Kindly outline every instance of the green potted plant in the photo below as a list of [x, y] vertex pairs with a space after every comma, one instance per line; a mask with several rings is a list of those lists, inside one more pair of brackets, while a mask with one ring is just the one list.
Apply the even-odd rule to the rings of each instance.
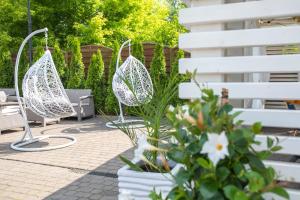
[[152, 97], [151, 101], [148, 103], [139, 107], [135, 107], [131, 110], [134, 115], [142, 118], [144, 122], [145, 127], [140, 129], [133, 129], [126, 126], [118, 126], [122, 131], [130, 137], [134, 145], [138, 145], [134, 151], [134, 159], [130, 160], [121, 156], [121, 159], [126, 165], [118, 171], [118, 176], [120, 196], [130, 196], [135, 199], [148, 198], [151, 192], [154, 188], [165, 195], [168, 194], [174, 185], [172, 175], [175, 175], [179, 167], [173, 162], [169, 162], [166, 156], [166, 147], [171, 130], [166, 118], [165, 115], [169, 105], [172, 100], [177, 93], [177, 83], [178, 85], [177, 77], [172, 77], [165, 85], [161, 85], [159, 88], [155, 88], [156, 93]]
[[[221, 103], [219, 97], [210, 89], [202, 89], [202, 98], [190, 102], [184, 106], [171, 107], [167, 115], [174, 129], [167, 151], [167, 158], [181, 165], [177, 174], [173, 177], [176, 184], [167, 196], [167, 199], [188, 199], [192, 200], [201, 199], [216, 199], [220, 200], [224, 199], [237, 200], [257, 200], [264, 199], [266, 193], [273, 193], [287, 199], [289, 198], [288, 193], [276, 183], [276, 174], [273, 168], [264, 165], [263, 160], [281, 148], [278, 144], [278, 141], [267, 138], [268, 149], [261, 151], [255, 150], [254, 146], [260, 144], [255, 138], [256, 135], [261, 133], [261, 123], [256, 123], [249, 127], [242, 126], [243, 122], [235, 119], [240, 114], [237, 112], [233, 112], [233, 107], [228, 102], [228, 93], [225, 89], [222, 93]], [[161, 199], [164, 197], [156, 190], [151, 195], [153, 199]]]

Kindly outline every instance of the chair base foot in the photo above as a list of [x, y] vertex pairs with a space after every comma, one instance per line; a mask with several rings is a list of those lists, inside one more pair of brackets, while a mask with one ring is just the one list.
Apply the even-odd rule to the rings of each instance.
[[[76, 138], [71, 136], [57, 135], [47, 135], [45, 136], [40, 136], [32, 138], [33, 139], [24, 140], [12, 143], [10, 146], [13, 149], [17, 151], [30, 152], [46, 151], [51, 150], [67, 147], [76, 143]], [[27, 145], [34, 143], [39, 142], [45, 139], [49, 139], [50, 138], [63, 138], [68, 139], [71, 141], [69, 142], [61, 145], [42, 147], [24, 147]]]
[[141, 128], [145, 127], [145, 123], [143, 120], [133, 119], [131, 120], [122, 120], [124, 121], [119, 120], [111, 121], [113, 122], [108, 122], [106, 123], [106, 127], [111, 128], [117, 129], [118, 128], [125, 127], [134, 129], [135, 128]]

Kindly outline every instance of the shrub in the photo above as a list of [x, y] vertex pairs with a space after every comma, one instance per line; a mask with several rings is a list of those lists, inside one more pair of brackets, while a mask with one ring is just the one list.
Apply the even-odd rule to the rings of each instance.
[[[107, 85], [107, 95], [105, 101], [105, 110], [107, 113], [114, 114], [118, 109], [118, 102], [113, 92], [112, 86], [112, 82], [116, 67], [117, 58], [118, 56], [118, 52], [120, 47], [118, 43], [118, 42], [115, 41], [114, 44], [113, 53], [111, 61], [109, 67], [109, 75]], [[120, 63], [121, 65], [121, 60]]]
[[88, 70], [88, 74], [85, 86], [88, 89], [92, 89], [93, 94], [96, 107], [96, 111], [97, 111], [103, 107], [105, 99], [105, 93], [104, 95], [105, 89], [104, 91], [105, 87], [104, 88], [105, 83], [103, 78], [104, 70], [104, 64], [102, 59], [102, 55], [100, 49], [99, 49], [96, 54], [92, 55], [91, 63]]
[[170, 73], [170, 75], [174, 77], [174, 76], [178, 76], [178, 75], [179, 59], [184, 58], [184, 51], [179, 49], [176, 54], [176, 57], [171, 66]]
[[60, 44], [56, 41], [54, 45], [54, 49], [52, 54], [54, 63], [55, 63], [56, 68], [62, 82], [65, 86], [66, 77], [65, 76], [65, 71], [67, 67], [66, 65], [65, 58], [63, 51], [60, 49], [59, 45]]
[[[179, 59], [184, 58], [184, 52], [182, 50], [178, 50], [176, 54], [176, 57], [171, 66], [170, 72], [170, 76], [176, 80], [177, 84], [177, 89], [179, 84], [181, 82], [183, 82], [186, 78], [186, 76], [179, 75], [178, 72], [179, 63]], [[172, 105], [176, 105], [181, 103], [183, 101], [179, 99], [178, 91], [177, 94], [178, 95], [175, 95], [171, 102]]]
[[70, 63], [69, 68], [67, 87], [76, 89], [77, 88], [83, 88], [84, 84], [84, 65], [82, 61], [82, 56], [80, 46], [80, 42], [78, 38], [73, 38], [68, 42], [70, 43], [69, 45], [71, 52], [71, 59]]
[[11, 54], [9, 50], [5, 50], [3, 49], [0, 55], [0, 87], [5, 88], [9, 88], [13, 87], [14, 75], [14, 70], [12, 61], [11, 56]]
[[145, 64], [145, 59], [143, 46], [141, 42], [133, 42], [132, 47], [132, 55], [144, 64]]
[[171, 122], [174, 131], [171, 135], [174, 140], [172, 140], [167, 154], [168, 158], [182, 166], [174, 178], [176, 183], [174, 187], [166, 199], [228, 199], [233, 200], [237, 199], [246, 200], [263, 199], [263, 193], [272, 192], [289, 200], [287, 192], [283, 188], [279, 186], [275, 180], [277, 176], [274, 169], [264, 164], [263, 160], [267, 159], [271, 154], [276, 152], [282, 148], [278, 145], [279, 141], [275, 139], [267, 138], [267, 148], [262, 151], [252, 148], [261, 143], [256, 140], [256, 135], [261, 133], [261, 125], [259, 122], [255, 123], [250, 127], [243, 126], [243, 121], [235, 119], [241, 113], [237, 112], [233, 112], [233, 106], [228, 103], [228, 94], [225, 89], [222, 92], [222, 103], [220, 104], [219, 97], [210, 89], [202, 89], [202, 98], [189, 103], [181, 107], [171, 108], [168, 117]]
[[157, 44], [155, 47], [154, 51], [154, 55], [151, 63], [150, 70], [150, 75], [153, 82], [154, 87], [155, 91], [162, 85], [164, 85], [166, 77], [166, 64], [164, 54], [164, 49], [162, 44]]
[[44, 46], [38, 45], [40, 46], [38, 46], [34, 49], [33, 56], [33, 61], [35, 62], [43, 56], [45, 52]]

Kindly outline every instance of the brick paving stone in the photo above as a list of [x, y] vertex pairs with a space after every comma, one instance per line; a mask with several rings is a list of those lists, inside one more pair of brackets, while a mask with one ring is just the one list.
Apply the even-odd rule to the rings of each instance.
[[[75, 200], [84, 199], [88, 200], [117, 199], [118, 191], [116, 178], [106, 177], [105, 173], [116, 174], [118, 169], [124, 165], [118, 158], [118, 154], [122, 154], [131, 157], [133, 152], [129, 149], [133, 147], [127, 136], [118, 130], [106, 128], [104, 119], [96, 118], [78, 122], [74, 120], [64, 120], [59, 124], [52, 125], [42, 128], [36, 125], [32, 129], [34, 135], [47, 134], [62, 134], [71, 135], [77, 138], [77, 143], [66, 148], [42, 152], [20, 152], [14, 151], [9, 148], [10, 143], [19, 139], [24, 132], [18, 129], [15, 132], [9, 131], [0, 136], [0, 200]], [[49, 144], [58, 144], [63, 141], [58, 140], [48, 140]], [[89, 174], [89, 172], [98, 172], [94, 173]]]

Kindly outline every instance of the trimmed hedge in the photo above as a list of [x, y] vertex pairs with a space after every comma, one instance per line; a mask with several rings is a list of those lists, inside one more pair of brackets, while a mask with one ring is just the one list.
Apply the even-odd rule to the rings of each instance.
[[[116, 113], [118, 110], [118, 103], [117, 99], [113, 93], [112, 84], [113, 77], [115, 73], [116, 65], [118, 54], [120, 47], [119, 43], [116, 40], [114, 43], [113, 53], [111, 61], [109, 67], [109, 75], [107, 83], [107, 95], [105, 101], [105, 112], [109, 114], [116, 114]], [[119, 65], [121, 65], [121, 61], [122, 62], [120, 59]]]
[[60, 44], [56, 41], [54, 45], [54, 49], [52, 54], [53, 60], [55, 64], [57, 71], [63, 84], [65, 85], [66, 78], [65, 74], [66, 76], [65, 70], [66, 72], [67, 66], [65, 61], [65, 57], [63, 52], [60, 48], [59, 45]]
[[150, 70], [150, 75], [153, 82], [154, 88], [156, 90], [158, 89], [165, 84], [166, 76], [167, 78], [166, 69], [166, 63], [164, 53], [164, 49], [162, 44], [156, 44], [154, 51], [154, 55], [151, 63]]
[[71, 58], [71, 60], [68, 68], [69, 68], [68, 78], [67, 83], [67, 88], [74, 89], [83, 88], [84, 86], [84, 65], [82, 61], [82, 56], [80, 46], [80, 42], [78, 38], [72, 38], [69, 42], [69, 46], [72, 53]]
[[104, 65], [101, 52], [99, 49], [96, 54], [93, 54], [91, 59], [91, 63], [88, 70], [87, 80], [86, 81], [85, 86], [87, 89], [91, 89], [93, 94], [95, 103], [96, 110], [97, 112], [99, 108], [102, 110], [104, 105], [105, 99], [105, 82], [103, 78], [104, 70]]
[[145, 59], [143, 46], [141, 42], [133, 42], [132, 47], [132, 55], [144, 64], [145, 64]]

